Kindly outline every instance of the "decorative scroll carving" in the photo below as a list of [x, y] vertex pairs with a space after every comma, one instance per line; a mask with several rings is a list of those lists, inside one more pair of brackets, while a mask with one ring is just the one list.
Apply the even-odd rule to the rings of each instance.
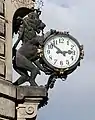
[[26, 110], [25, 110], [27, 114], [31, 115], [32, 113], [33, 115], [34, 110], [33, 106], [29, 105], [27, 107], [26, 105]]
[[17, 108], [17, 113], [18, 119], [22, 119], [31, 118], [31, 119], [35, 117], [37, 114], [37, 109], [38, 103], [33, 104], [32, 102], [34, 101], [30, 102], [32, 103], [24, 104], [19, 104]]
[[5, 54], [5, 42], [3, 41], [4, 39], [0, 37], [0, 56], [3, 56], [4, 58]]

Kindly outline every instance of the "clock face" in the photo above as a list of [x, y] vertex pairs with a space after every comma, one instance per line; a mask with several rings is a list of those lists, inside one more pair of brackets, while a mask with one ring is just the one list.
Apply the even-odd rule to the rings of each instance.
[[78, 61], [80, 54], [80, 50], [78, 45], [75, 41], [75, 40], [72, 39], [67, 36], [63, 36], [59, 35], [60, 36], [55, 35], [57, 36], [54, 36], [49, 39], [45, 42], [44, 49], [44, 57], [48, 64], [54, 67], [59, 69], [63, 69], [71, 67]]

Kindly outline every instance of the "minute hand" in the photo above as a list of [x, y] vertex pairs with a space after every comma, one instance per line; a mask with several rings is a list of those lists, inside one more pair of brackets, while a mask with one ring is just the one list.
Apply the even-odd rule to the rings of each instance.
[[56, 54], [57, 52], [57, 54], [60, 53], [65, 56], [64, 52], [58, 48], [58, 47], [51, 43], [57, 50]]

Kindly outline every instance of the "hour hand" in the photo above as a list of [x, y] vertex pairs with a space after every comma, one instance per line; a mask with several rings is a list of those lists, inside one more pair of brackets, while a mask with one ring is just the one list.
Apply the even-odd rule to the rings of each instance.
[[72, 54], [74, 52], [70, 50], [67, 51], [68, 54]]
[[63, 52], [66, 57], [66, 53], [70, 54], [68, 55], [72, 54], [73, 51], [69, 50], [67, 51], [63, 51]]
[[65, 51], [59, 51], [59, 50], [55, 53], [59, 54], [60, 52], [64, 57], [66, 53]]
[[[72, 54], [73, 51], [69, 50], [67, 51], [62, 51], [61, 53], [65, 56], [66, 56], [66, 53], [71, 54]], [[58, 54], [59, 52], [60, 54], [60, 51], [55, 52]]]

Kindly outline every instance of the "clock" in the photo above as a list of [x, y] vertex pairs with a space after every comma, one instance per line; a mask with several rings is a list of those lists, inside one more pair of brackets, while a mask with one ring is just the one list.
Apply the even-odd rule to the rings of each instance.
[[82, 47], [77, 40], [66, 32], [62, 33], [58, 32], [60, 33], [51, 35], [48, 37], [47, 38], [44, 43], [43, 54], [43, 58], [48, 67], [56, 71], [61, 71], [59, 70], [64, 71], [73, 69], [80, 63], [80, 59], [81, 59], [83, 55], [82, 52], [83, 48]]

